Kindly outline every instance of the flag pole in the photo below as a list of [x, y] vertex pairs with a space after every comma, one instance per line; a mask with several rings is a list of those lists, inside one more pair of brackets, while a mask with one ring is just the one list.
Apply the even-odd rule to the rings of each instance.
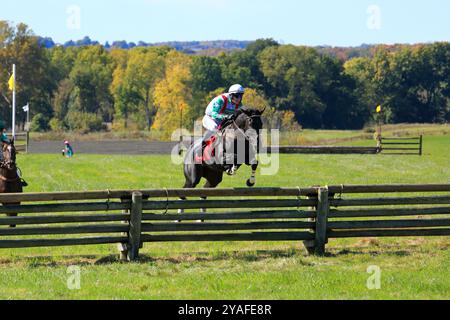
[[15, 139], [15, 118], [16, 100], [16, 91], [15, 93], [16, 87], [16, 66], [17, 65], [13, 64], [13, 88], [12, 107], [12, 138]]

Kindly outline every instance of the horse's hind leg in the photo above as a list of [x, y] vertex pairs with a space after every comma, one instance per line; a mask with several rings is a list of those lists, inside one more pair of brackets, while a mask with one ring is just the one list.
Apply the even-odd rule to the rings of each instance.
[[[223, 177], [223, 173], [220, 174], [216, 176], [209, 176], [207, 177], [207, 181], [204, 186], [205, 189], [212, 189], [217, 187], [222, 181]], [[201, 213], [206, 213], [207, 211], [207, 209], [203, 208], [201, 209]], [[204, 200], [207, 200], [207, 197], [203, 197], [200, 199]], [[217, 174], [216, 172], [215, 174]]]
[[[184, 184], [183, 189], [193, 188], [192, 185], [193, 184], [189, 182], [191, 181], [186, 180], [185, 185]], [[184, 213], [184, 209], [179, 209], [178, 212], [178, 214], [182, 214]], [[180, 200], [184, 201], [188, 199], [185, 197], [179, 197], [179, 201]]]
[[[189, 189], [194, 188], [199, 184], [201, 179], [201, 175], [199, 171], [195, 166], [193, 172], [185, 172], [185, 176], [186, 180], [183, 189]], [[177, 213], [182, 214], [184, 213], [184, 209], [179, 209]], [[180, 197], [179, 199], [183, 201], [185, 201], [187, 197]]]
[[[203, 188], [207, 189], [214, 188], [208, 179], [207, 181], [203, 187]], [[200, 211], [200, 213], [207, 213], [207, 209], [205, 208], [201, 208]], [[207, 197], [202, 197], [199, 199], [206, 201], [207, 199]]]

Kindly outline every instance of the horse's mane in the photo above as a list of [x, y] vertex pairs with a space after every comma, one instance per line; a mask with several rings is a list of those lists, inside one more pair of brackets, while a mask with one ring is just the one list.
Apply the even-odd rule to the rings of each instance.
[[262, 113], [261, 111], [257, 109], [244, 106], [236, 112], [236, 117], [243, 113], [247, 115], [248, 116], [261, 115]]

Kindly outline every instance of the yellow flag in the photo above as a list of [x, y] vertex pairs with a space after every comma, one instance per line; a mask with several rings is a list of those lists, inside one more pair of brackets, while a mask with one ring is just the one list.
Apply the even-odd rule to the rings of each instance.
[[382, 111], [382, 108], [380, 104], [378, 107], [377, 105], [376, 112], [379, 113]]
[[12, 74], [8, 82], [9, 89], [12, 91], [14, 90], [14, 77]]

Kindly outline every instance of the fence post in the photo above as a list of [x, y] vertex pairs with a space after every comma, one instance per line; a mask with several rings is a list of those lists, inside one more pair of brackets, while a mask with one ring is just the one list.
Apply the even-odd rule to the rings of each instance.
[[29, 131], [26, 131], [26, 144], [25, 149], [26, 147], [25, 153], [28, 153], [29, 145]]
[[[120, 258], [119, 256], [120, 261], [127, 261], [128, 259], [128, 254], [129, 246], [128, 242], [124, 243], [120, 243], [119, 242], [118, 247], [120, 254]], [[130, 199], [121, 198], [121, 203], [124, 204], [129, 204], [129, 209], [122, 210], [122, 214], [130, 214], [131, 204]], [[130, 224], [130, 220], [125, 220], [121, 222], [128, 225]], [[127, 231], [126, 233], [122, 233], [123, 236], [129, 237], [129, 233]]]
[[314, 253], [317, 255], [325, 255], [325, 246], [327, 242], [327, 225], [329, 209], [329, 196], [328, 187], [324, 188], [319, 188], [318, 193], [318, 201], [316, 222], [315, 237], [315, 249]]
[[[315, 240], [306, 240], [304, 241], [303, 242], [304, 246], [309, 254], [312, 255], [315, 253]], [[314, 199], [312, 200], [317, 200], [318, 194], [316, 193], [312, 194], [308, 194], [307, 196], [308, 201], [309, 200]], [[315, 218], [309, 218], [308, 221], [312, 222], [316, 222], [317, 217]], [[310, 209], [316, 211], [317, 213], [317, 205], [310, 207]], [[315, 229], [311, 229], [310, 231], [315, 233]]]
[[420, 146], [419, 155], [422, 156], [423, 154], [423, 135], [420, 135]]
[[131, 211], [130, 220], [130, 228], [128, 236], [129, 240], [128, 245], [128, 261], [133, 261], [138, 259], [139, 255], [139, 251], [141, 243], [140, 238], [141, 240], [141, 234], [142, 212], [142, 200], [143, 196], [141, 192], [133, 192], [132, 197]]

